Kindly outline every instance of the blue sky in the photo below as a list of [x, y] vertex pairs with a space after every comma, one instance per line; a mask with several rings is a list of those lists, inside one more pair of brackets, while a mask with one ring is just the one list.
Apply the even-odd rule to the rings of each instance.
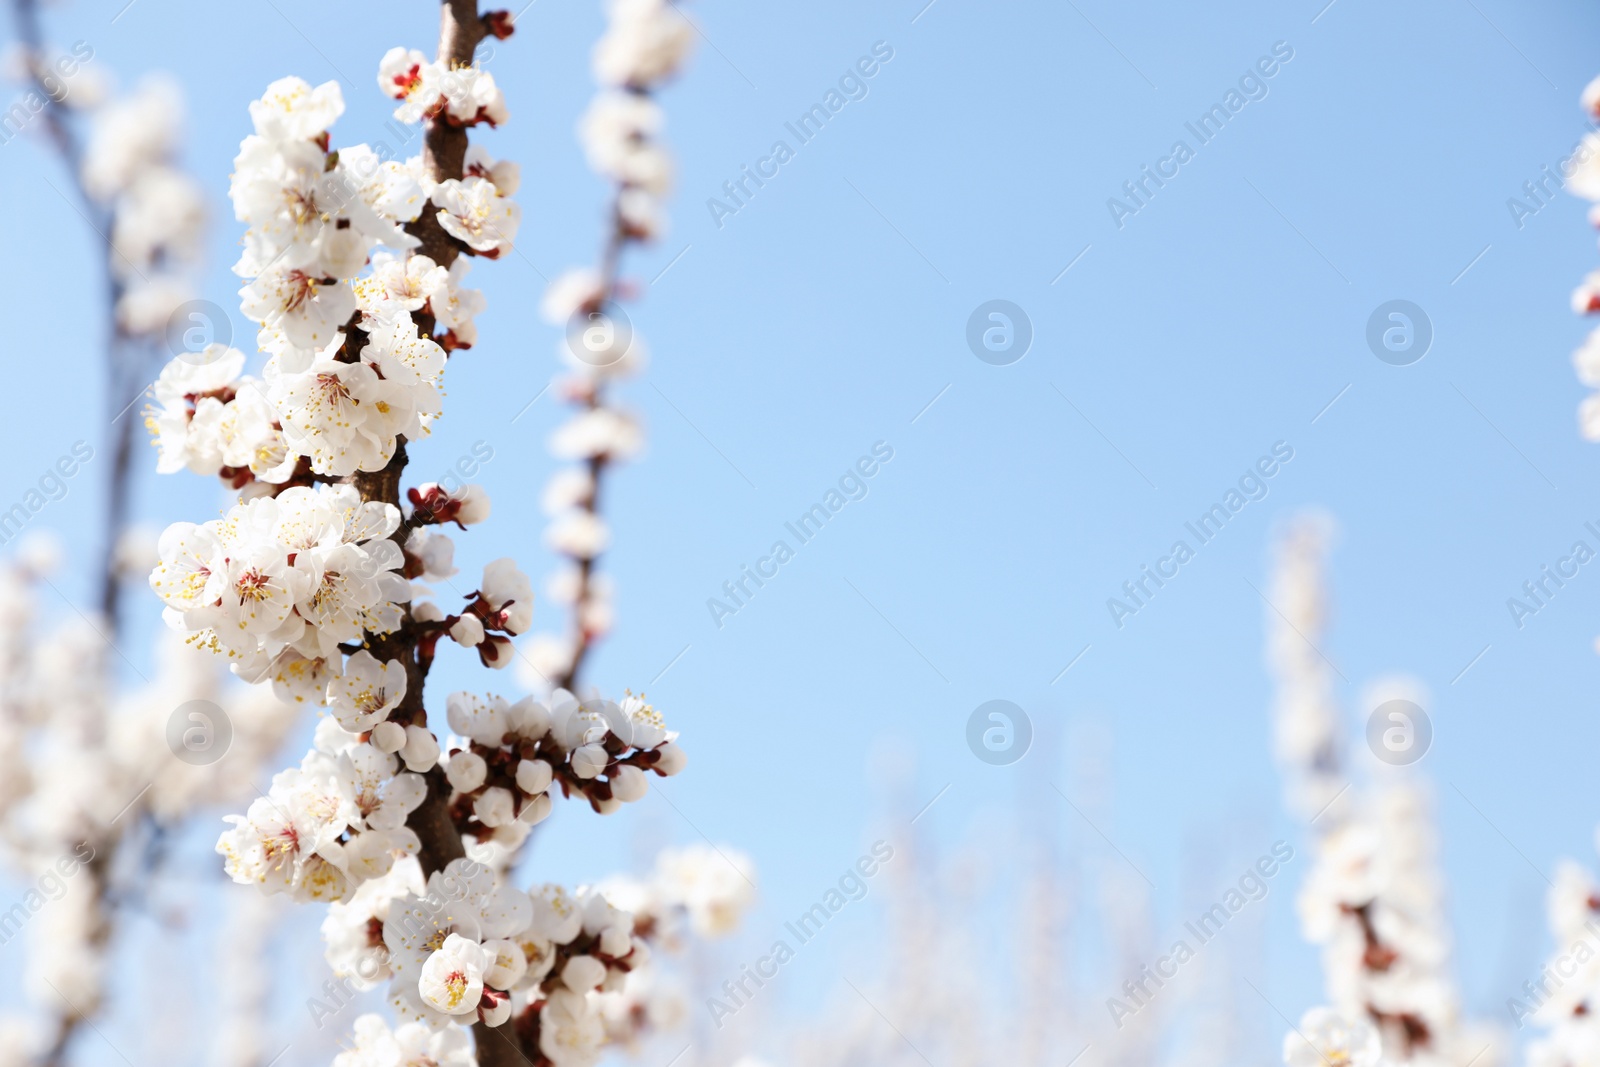
[[[1163, 916], [1174, 917], [1184, 841], [1219, 834], [1249, 857], [1295, 829], [1283, 816], [1244, 831], [1238, 813], [1277, 809], [1261, 648], [1266, 550], [1276, 520], [1312, 505], [1336, 516], [1335, 621], [1325, 650], [1351, 685], [1402, 670], [1431, 691], [1434, 746], [1418, 768], [1435, 785], [1467, 1004], [1493, 1013], [1544, 953], [1540, 897], [1558, 856], [1593, 857], [1600, 564], [1590, 564], [1519, 630], [1505, 602], [1600, 520], [1600, 455], [1577, 435], [1570, 352], [1585, 334], [1566, 298], [1597, 257], [1583, 202], [1564, 196], [1518, 221], [1506, 202], [1567, 154], [1585, 128], [1576, 95], [1599, 69], [1600, 15], [1584, 4], [1457, 0], [1188, 4], [901, 2], [738, 5], [709, 0], [691, 6], [704, 34], [689, 73], [663, 97], [680, 173], [670, 233], [629, 267], [648, 289], [631, 314], [654, 351], [648, 374], [625, 391], [649, 427], [650, 450], [608, 490], [620, 629], [594, 660], [593, 681], [645, 689], [685, 737], [692, 764], [656, 813], [597, 821], [564, 812], [538, 845], [548, 873], [577, 881], [627, 861], [634, 817], [686, 842], [703, 834], [751, 852], [762, 874], [766, 925], [802, 907], [870, 842], [880, 795], [868, 755], [884, 743], [915, 759], [921, 798], [951, 786], [918, 827], [950, 841], [1018, 803], [1025, 766], [1040, 762], [1069, 796], [1076, 787], [1061, 749], [1075, 724], [1102, 723], [1113, 739], [1108, 837], [1151, 878]], [[572, 129], [591, 91], [586, 58], [602, 19], [589, 2], [536, 0], [488, 61], [509, 99], [513, 122], [483, 142], [523, 165], [521, 255], [473, 269], [490, 302], [478, 348], [453, 359], [446, 420], [413, 455], [420, 476], [487, 440], [495, 520], [457, 539], [465, 567], [512, 553], [534, 573], [547, 569], [536, 496], [550, 470], [543, 441], [562, 413], [548, 395], [510, 422], [552, 375], [557, 334], [535, 315], [543, 278], [595, 257], [604, 191], [585, 169]], [[284, 73], [346, 82], [336, 144], [384, 138], [375, 64], [391, 44], [431, 47], [429, 4], [139, 1], [71, 4], [49, 15], [56, 41], [87, 40], [126, 84], [147, 69], [172, 69], [190, 94], [188, 162], [217, 202], [206, 296], [236, 308], [227, 174], [253, 97]], [[0, 146], [0, 196], [11, 205], [0, 285], [13, 299], [10, 415], [3, 432], [14, 499], [76, 439], [103, 440], [91, 237], [43, 178], [59, 179], [37, 144]], [[1119, 630], [1104, 604], [1279, 441], [1294, 452], [1254, 501]], [[881, 440], [894, 452], [854, 501], [720, 629], [705, 604]], [[1288, 894], [1273, 890], [1265, 987], [1294, 1014], [1317, 997], [1315, 957], [1298, 943]], [[1038, 735], [1023, 765], [987, 767], [966, 749], [967, 716], [996, 697], [1026, 708]], [[1034, 331], [1027, 356], [1006, 367], [979, 361], [965, 343], [968, 315], [992, 298], [1020, 305]], [[1396, 298], [1416, 303], [1432, 322], [1431, 350], [1408, 367], [1379, 361], [1364, 340], [1373, 309]], [[220, 497], [196, 478], [141, 479], [138, 513], [158, 523], [212, 514]], [[853, 99], [804, 145], [786, 129], [877, 46], [893, 52]], [[1293, 54], [1208, 144], [1186, 129], [1278, 47]], [[1181, 140], [1194, 155], [1121, 226], [1106, 203]], [[84, 552], [99, 501], [83, 478], [40, 519]], [[707, 205], [781, 139], [795, 152], [731, 217]], [[444, 663], [439, 691], [473, 682], [464, 663]], [[1064, 804], [1039, 826], [1078, 819]]]

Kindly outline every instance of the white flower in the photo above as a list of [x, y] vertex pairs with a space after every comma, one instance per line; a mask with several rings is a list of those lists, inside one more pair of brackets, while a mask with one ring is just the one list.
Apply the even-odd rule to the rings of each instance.
[[492, 258], [509, 249], [520, 225], [521, 214], [519, 205], [501, 195], [492, 182], [480, 177], [469, 177], [465, 179], [448, 179], [437, 186], [432, 193], [432, 200], [439, 208], [437, 219], [446, 232], [471, 247], [474, 251]]
[[1593, 201], [1600, 201], [1600, 152], [1600, 134], [1592, 132], [1585, 135], [1574, 154], [1572, 172], [1565, 178], [1565, 187], [1571, 194]]
[[583, 912], [579, 903], [573, 900], [564, 887], [556, 884], [545, 884], [528, 891], [533, 906], [529, 928], [533, 935], [541, 940], [561, 945], [571, 942], [583, 930]]
[[597, 308], [604, 298], [603, 282], [599, 273], [591, 268], [579, 268], [566, 271], [549, 284], [540, 305], [540, 313], [550, 324], [564, 327], [575, 313], [582, 309]]
[[484, 122], [496, 127], [509, 119], [503, 95], [496, 85], [492, 75], [476, 66], [450, 68], [439, 73], [437, 85], [445, 100], [445, 116], [452, 125], [464, 126]]
[[464, 287], [463, 282], [471, 267], [471, 257], [459, 256], [451, 266], [445, 281], [429, 292], [429, 305], [439, 325], [448, 331], [447, 339], [457, 347], [470, 347], [477, 339], [474, 317], [486, 307], [486, 301], [481, 291]]
[[464, 176], [475, 176], [482, 177], [492, 182], [503, 196], [514, 196], [520, 186], [520, 165], [511, 161], [494, 161], [480, 143], [473, 143], [468, 146], [463, 162]]
[[475, 1012], [483, 993], [483, 974], [493, 960], [478, 943], [456, 934], [450, 934], [439, 949], [431, 955], [421, 969], [418, 981], [419, 992], [425, 1002], [436, 1010], [451, 1015], [463, 1015]]
[[574, 774], [581, 779], [592, 779], [603, 773], [611, 758], [601, 744], [585, 744], [573, 751], [570, 758], [570, 765]]
[[518, 763], [515, 775], [515, 779], [519, 789], [530, 795], [542, 794], [548, 790], [553, 778], [553, 769], [547, 761], [540, 759], [523, 759]]
[[494, 786], [486, 790], [473, 801], [473, 810], [475, 817], [484, 825], [491, 828], [509, 825], [517, 818], [511, 792], [504, 787]]
[[254, 801], [245, 816], [230, 815], [226, 819], [234, 828], [222, 834], [215, 849], [225, 858], [225, 870], [236, 883], [258, 883], [267, 893], [288, 892], [300, 900], [341, 900], [348, 896], [351, 884], [337, 862], [341, 859], [338, 838], [355, 816], [351, 805], [339, 795], [332, 782], [291, 767], [275, 776], [269, 794]]
[[350, 801], [367, 829], [392, 832], [403, 830], [408, 816], [426, 799], [426, 785], [421, 776], [410, 772], [397, 773], [397, 758], [368, 744], [358, 744], [341, 753], [338, 762], [338, 782], [341, 793]]
[[1572, 359], [1579, 380], [1585, 385], [1595, 388], [1600, 388], [1600, 327], [1588, 335], [1581, 347], [1574, 351]]
[[429, 770], [437, 764], [440, 752], [438, 741], [426, 727], [412, 724], [405, 728], [407, 740], [399, 753], [408, 770], [421, 773]]
[[657, 151], [647, 143], [661, 128], [662, 114], [660, 107], [648, 96], [622, 91], [607, 91], [599, 94], [592, 100], [580, 123], [580, 136], [591, 167], [620, 181], [633, 181], [629, 176], [640, 168], [633, 159], [640, 151]]
[[660, 746], [656, 749], [659, 756], [658, 760], [652, 768], [665, 776], [673, 776], [681, 772], [686, 765], [687, 757], [683, 749], [675, 743], [668, 743]]
[[540, 1012], [540, 1051], [552, 1060], [557, 1067], [590, 1067], [597, 1062], [605, 1035], [602, 1017], [589, 996], [566, 989], [557, 989], [551, 992]]
[[327, 695], [333, 714], [343, 728], [352, 732], [364, 732], [385, 719], [405, 695], [407, 682], [404, 664], [397, 660], [380, 663], [365, 649], [349, 657], [343, 675], [329, 680]]
[[606, 85], [646, 87], [671, 75], [685, 59], [693, 39], [693, 29], [690, 23], [665, 0], [613, 0], [609, 7], [610, 27], [594, 49], [593, 65], [596, 78]]
[[1284, 1063], [1289, 1067], [1372, 1067], [1378, 1063], [1381, 1053], [1378, 1034], [1368, 1021], [1362, 1018], [1351, 1023], [1331, 1008], [1314, 1008], [1304, 1014], [1298, 1028], [1285, 1035], [1283, 1046]]
[[753, 865], [748, 857], [729, 847], [714, 848], [704, 843], [665, 851], [658, 856], [654, 880], [656, 890], [664, 900], [687, 910], [693, 930], [703, 936], [717, 937], [732, 932], [754, 900]]
[[300, 348], [321, 349], [333, 342], [357, 309], [356, 299], [349, 283], [312, 276], [300, 269], [279, 265], [269, 269], [238, 291], [242, 299], [241, 309], [246, 317], [263, 325], [282, 329], [291, 343]]
[[144, 278], [135, 278], [128, 280], [124, 291], [116, 306], [116, 321], [128, 334], [156, 336], [162, 335], [181, 306], [198, 295], [192, 283], [172, 275], [152, 274]]
[[413, 856], [394, 863], [388, 874], [363, 882], [347, 903], [336, 902], [331, 905], [321, 927], [327, 961], [337, 976], [349, 979], [357, 989], [373, 989], [390, 979], [389, 953], [382, 940], [382, 924], [393, 901], [411, 895], [421, 895], [425, 890], [420, 865]]
[[107, 202], [131, 185], [148, 167], [172, 156], [177, 147], [183, 119], [182, 91], [170, 78], [154, 77], [143, 80], [134, 92], [97, 109], [85, 150], [81, 174], [86, 190], [98, 201]]
[[1579, 426], [1581, 434], [1586, 440], [1600, 442], [1600, 393], [1592, 393], [1581, 402], [1579, 409]]
[[340, 1053], [332, 1060], [335, 1067], [478, 1067], [466, 1030], [457, 1026], [445, 1027], [436, 1031], [421, 1022], [404, 1023], [392, 1032], [380, 1015], [364, 1014], [355, 1020], [353, 1046]]
[[405, 746], [407, 739], [404, 727], [397, 723], [389, 721], [385, 721], [374, 726], [371, 732], [370, 743], [381, 752], [397, 753]]
[[613, 797], [626, 803], [631, 803], [642, 799], [648, 791], [648, 781], [644, 772], [631, 765], [625, 765], [617, 768], [615, 772], [609, 776]]
[[352, 286], [357, 302], [366, 319], [375, 322], [392, 321], [420, 310], [427, 302], [432, 292], [448, 283], [448, 269], [439, 266], [429, 257], [419, 254], [401, 256], [380, 252], [372, 256], [372, 272], [370, 276], [354, 279]]
[[530, 826], [536, 825], [550, 815], [553, 809], [553, 803], [548, 793], [541, 793], [524, 803], [523, 808], [517, 817], [520, 821]]
[[511, 990], [528, 970], [527, 957], [522, 949], [514, 940], [496, 939], [485, 942], [482, 946], [492, 957], [485, 975], [485, 983], [494, 989]]
[[[556, 431], [550, 442], [551, 451], [563, 459], [590, 459], [603, 456], [626, 459], [636, 453], [643, 440], [638, 426], [628, 415], [610, 408], [599, 407], [587, 410], [571, 419]], [[1600, 271], [1596, 279], [1600, 282]]]
[[308, 83], [298, 77], [285, 77], [270, 84], [260, 100], [254, 101], [248, 106], [257, 135], [272, 141], [316, 139], [326, 132], [345, 109], [338, 82], [329, 81], [313, 89]]
[[448, 631], [451, 638], [457, 643], [466, 647], [475, 647], [484, 640], [485, 634], [482, 622], [474, 615], [462, 615]]
[[175, 523], [164, 531], [157, 543], [161, 561], [150, 574], [149, 585], [168, 607], [180, 612], [192, 611], [213, 603], [222, 596], [226, 564], [216, 537], [211, 528], [190, 523]]
[[502, 558], [493, 561], [485, 566], [479, 591], [494, 616], [493, 624], [513, 635], [525, 632], [531, 624], [534, 602], [531, 580], [517, 568], [514, 560]]
[[1319, 842], [1316, 864], [1308, 874], [1296, 903], [1307, 938], [1319, 943], [1327, 941], [1347, 918], [1351, 908], [1367, 905], [1377, 896], [1381, 883], [1379, 870], [1381, 838], [1373, 827], [1363, 822], [1355, 822], [1340, 827]]
[[620, 704], [608, 702], [604, 707], [608, 725], [612, 733], [634, 748], [643, 749], [656, 748], [664, 742], [673, 740], [677, 737], [677, 733], [666, 730], [663, 717], [654, 707], [645, 701], [642, 695], [636, 696], [629, 692]]
[[1571, 302], [1574, 313], [1582, 314], [1600, 311], [1600, 271], [1594, 271], [1585, 276], [1584, 280], [1573, 292]]
[[468, 692], [454, 692], [447, 697], [447, 719], [452, 730], [464, 737], [490, 748], [498, 748], [503, 741], [511, 723], [509, 706], [503, 698], [491, 694], [486, 700]]
[[547, 527], [545, 538], [546, 544], [554, 550], [580, 560], [592, 559], [602, 553], [609, 545], [610, 537], [609, 528], [605, 521], [591, 511], [573, 511], [560, 516]]
[[425, 581], [436, 581], [455, 576], [458, 571], [453, 563], [454, 543], [446, 533], [419, 528], [412, 532], [406, 543], [406, 552], [421, 562], [422, 568], [421, 578]]
[[[362, 324], [368, 335], [368, 342], [362, 353], [363, 360], [374, 364], [386, 380], [409, 386], [435, 386], [441, 381], [446, 362], [445, 351], [430, 338], [420, 335], [416, 324], [407, 314], [386, 320]], [[430, 392], [419, 390], [413, 392], [413, 404], [421, 410], [434, 411], [438, 405]]]
[[585, 993], [595, 989], [605, 979], [606, 967], [601, 961], [592, 956], [584, 955], [575, 955], [568, 959], [562, 970], [561, 977], [564, 984], [574, 992]]
[[396, 46], [387, 51], [380, 61], [377, 78], [380, 89], [388, 96], [408, 102], [395, 112], [396, 117], [407, 122], [419, 121], [431, 99], [419, 99], [424, 83], [437, 78], [437, 67], [420, 51]]
[[446, 777], [453, 789], [462, 793], [473, 792], [483, 785], [487, 774], [487, 765], [483, 757], [473, 752], [469, 748], [452, 753], [446, 765]]
[[601, 700], [579, 701], [572, 693], [559, 688], [553, 695], [550, 709], [551, 723], [550, 733], [554, 741], [565, 751], [571, 751], [587, 743], [597, 743], [603, 740], [609, 728], [606, 702]]
[[182, 355], [166, 364], [151, 391], [161, 409], [146, 411], [145, 423], [159, 449], [158, 473], [172, 473], [186, 468], [201, 475], [215, 474], [222, 463], [222, 444], [218, 433], [224, 405], [233, 398], [235, 384], [244, 366], [244, 353], [221, 345], [211, 345], [197, 353]]

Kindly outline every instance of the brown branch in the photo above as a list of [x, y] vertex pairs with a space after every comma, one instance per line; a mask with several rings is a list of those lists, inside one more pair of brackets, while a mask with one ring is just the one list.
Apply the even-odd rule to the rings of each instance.
[[[423, 803], [409, 816], [408, 824], [421, 841], [420, 861], [426, 875], [438, 871], [465, 854], [462, 834], [449, 809], [450, 787], [439, 765], [427, 772], [428, 793]], [[421, 632], [412, 624], [408, 607], [400, 630], [371, 640], [372, 653], [380, 659], [400, 659], [407, 671], [407, 691], [393, 719], [402, 723], [427, 726], [423, 695], [427, 669], [420, 651]], [[441, 0], [441, 26], [438, 59], [450, 67], [469, 64], [477, 46], [487, 32], [474, 0]], [[468, 132], [438, 116], [427, 120], [422, 161], [435, 182], [463, 176]], [[479, 1067], [513, 1067], [530, 1061], [514, 1028], [492, 1028], [477, 1022], [473, 1027]], [[351, 477], [364, 500], [378, 500], [400, 507], [400, 481], [408, 459], [403, 439], [383, 471]], [[462, 251], [462, 245], [445, 233], [429, 207], [407, 229], [422, 242], [419, 252], [448, 268]], [[412, 528], [403, 524], [393, 537], [402, 545]], [[418, 322], [431, 332], [432, 322]]]

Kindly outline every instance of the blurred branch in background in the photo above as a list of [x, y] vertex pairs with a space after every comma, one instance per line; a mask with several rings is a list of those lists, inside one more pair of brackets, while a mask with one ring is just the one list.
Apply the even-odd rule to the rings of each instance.
[[1344, 1054], [1359, 1064], [1376, 1036], [1386, 1063], [1493, 1067], [1504, 1058], [1503, 1038], [1494, 1028], [1464, 1018], [1451, 966], [1451, 938], [1430, 798], [1414, 764], [1427, 752], [1433, 734], [1421, 685], [1404, 678], [1381, 679], [1362, 694], [1366, 743], [1374, 759], [1360, 761], [1371, 773], [1361, 782], [1351, 774], [1358, 761], [1344, 740], [1333, 676], [1343, 677], [1329, 655], [1326, 555], [1334, 526], [1325, 516], [1305, 515], [1289, 523], [1276, 544], [1276, 568], [1266, 611], [1267, 657], [1277, 681], [1275, 732], [1291, 809], [1307, 819], [1316, 855], [1297, 902], [1306, 939], [1321, 946], [1328, 1009], [1313, 1009], [1285, 1039], [1285, 1058], [1296, 1064]]
[[[64, 622], [47, 626], [39, 602], [45, 591], [67, 600], [53, 580], [60, 554], [45, 533], [28, 533], [0, 572], [0, 755], [0, 835], [8, 862], [32, 887], [0, 920], [6, 941], [24, 932], [29, 946], [25, 974], [32, 1012], [5, 1020], [7, 1055], [54, 1066], [72, 1059], [76, 1036], [103, 1012], [112, 996], [106, 982], [129, 914], [144, 908], [168, 838], [192, 811], [248, 791], [254, 771], [243, 765], [277, 744], [283, 724], [256, 713], [262, 705], [225, 696], [222, 670], [173, 638], [161, 645], [149, 678], [124, 651], [119, 606], [121, 584], [148, 569], [154, 548], [129, 529], [137, 403], [146, 391], [156, 354], [171, 343], [191, 355], [204, 349], [183, 331], [219, 324], [186, 318], [185, 310], [199, 308], [188, 276], [198, 260], [206, 213], [199, 185], [176, 167], [183, 107], [175, 82], [152, 76], [131, 93], [113, 98], [110, 73], [96, 64], [93, 43], [81, 40], [63, 51], [48, 44], [36, 0], [13, 0], [17, 70], [28, 91], [0, 120], [6, 144], [35, 132], [60, 163], [61, 178], [38, 172], [96, 239], [102, 292], [104, 349], [101, 377], [111, 458], [103, 478], [99, 559], [90, 577], [96, 606], [84, 612], [67, 601]], [[105, 450], [98, 434], [72, 444], [23, 502], [6, 515], [6, 540], [15, 539], [30, 516]]]

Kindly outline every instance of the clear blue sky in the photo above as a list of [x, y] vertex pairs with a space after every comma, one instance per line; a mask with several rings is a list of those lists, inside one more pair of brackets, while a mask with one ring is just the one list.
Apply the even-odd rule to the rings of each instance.
[[[1353, 685], [1400, 669], [1433, 692], [1434, 748], [1420, 766], [1436, 785], [1467, 1004], [1493, 1012], [1543, 953], [1542, 881], [1560, 855], [1593, 856], [1600, 564], [1591, 564], [1519, 631], [1504, 602], [1600, 519], [1600, 451], [1578, 438], [1570, 352], [1585, 334], [1567, 294], [1598, 257], [1583, 203], [1564, 195], [1518, 225], [1506, 204], [1582, 135], [1577, 93], [1600, 68], [1600, 16], [1586, 5], [1476, 0], [1177, 3], [980, 4], [971, 0], [740, 5], [710, 0], [692, 5], [707, 39], [664, 105], [680, 173], [670, 234], [630, 269], [646, 283], [683, 252], [632, 312], [654, 362], [625, 395], [648, 421], [650, 451], [609, 488], [620, 628], [594, 662], [594, 681], [646, 690], [684, 735], [692, 764], [651, 817], [681, 841], [705, 834], [754, 854], [767, 899], [757, 931], [804, 907], [868, 839], [876, 797], [867, 754], [883, 738], [915, 756], [922, 798], [954, 783], [918, 827], [954, 840], [983, 812], [1008, 812], [1033, 761], [1074, 792], [1060, 748], [1072, 722], [1103, 721], [1115, 739], [1109, 836], [1149, 875], [1171, 920], [1186, 838], [1232, 832], [1239, 811], [1277, 808], [1261, 647], [1266, 546], [1275, 519], [1312, 504], [1337, 516], [1336, 619], [1326, 651]], [[521, 255], [473, 269], [490, 302], [479, 347], [452, 360], [447, 419], [413, 457], [420, 477], [486, 439], [496, 519], [457, 540], [465, 565], [513, 553], [535, 574], [547, 568], [536, 496], [550, 469], [543, 442], [561, 412], [548, 395], [511, 423], [553, 372], [556, 335], [534, 312], [544, 276], [594, 258], [603, 194], [573, 140], [601, 15], [589, 0], [535, 0], [489, 63], [507, 93], [513, 122], [483, 143], [523, 165]], [[214, 4], [174, 0], [69, 4], [49, 17], [57, 41], [87, 40], [125, 83], [147, 68], [173, 69], [190, 93], [188, 162], [217, 201], [208, 297], [236, 308], [227, 174], [253, 97], [282, 74], [347, 82], [335, 143], [381, 139], [388, 108], [373, 83], [378, 56], [393, 44], [432, 48], [434, 6], [391, 2]], [[94, 376], [98, 332], [90, 237], [43, 177], [59, 182], [48, 156], [19, 141], [0, 148], [0, 197], [11, 206], [0, 285], [12, 301], [7, 503], [74, 440], [106, 437]], [[1279, 440], [1295, 454], [1254, 502], [1119, 631], [1104, 603]], [[894, 455], [835, 519], [719, 630], [705, 603], [881, 439]], [[631, 815], [604, 824], [564, 811], [539, 845], [545, 871], [576, 881], [626, 861]], [[1018, 701], [1038, 725], [1038, 746], [1018, 768], [984, 766], [965, 747], [967, 715], [993, 697]], [[1287, 893], [1274, 889], [1266, 983], [1296, 1012], [1316, 998], [1315, 958], [1298, 944]], [[995, 297], [1025, 308], [1035, 334], [1027, 357], [1008, 367], [980, 362], [966, 346], [968, 314]], [[1363, 338], [1371, 311], [1394, 298], [1425, 308], [1435, 334], [1426, 358], [1403, 368], [1377, 360]], [[878, 42], [894, 54], [809, 144], [785, 130]], [[219, 495], [196, 478], [142, 479], [139, 514], [161, 523], [212, 514]], [[1294, 54], [1209, 144], [1187, 130], [1278, 42]], [[795, 154], [720, 227], [706, 201], [782, 139]], [[1106, 202], [1183, 139], [1195, 153], [1119, 228]], [[83, 478], [41, 518], [83, 551], [99, 503]], [[1294, 826], [1279, 816], [1230, 846], [1251, 856]], [[439, 691], [472, 677], [447, 665]]]

